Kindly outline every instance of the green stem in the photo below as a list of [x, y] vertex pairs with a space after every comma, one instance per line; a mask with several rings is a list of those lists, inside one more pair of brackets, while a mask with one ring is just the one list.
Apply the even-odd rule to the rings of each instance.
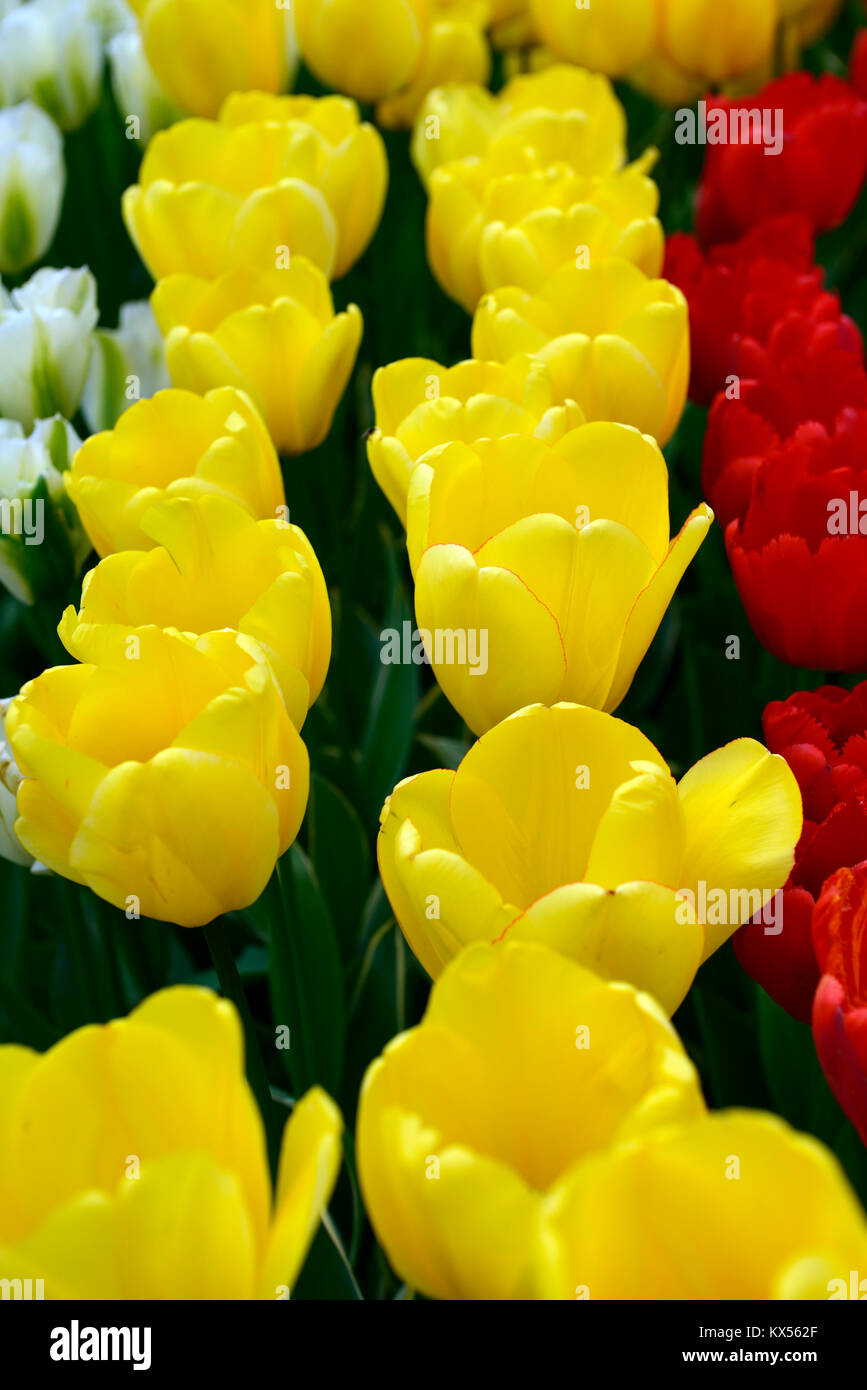
[[265, 1128], [269, 1161], [272, 1177], [276, 1177], [280, 1138], [277, 1116], [254, 1024], [234, 957], [230, 948], [224, 922], [220, 917], [202, 929], [220, 985], [221, 991], [237, 1008], [244, 1029], [247, 1073], [248, 1079], [259, 1106]]

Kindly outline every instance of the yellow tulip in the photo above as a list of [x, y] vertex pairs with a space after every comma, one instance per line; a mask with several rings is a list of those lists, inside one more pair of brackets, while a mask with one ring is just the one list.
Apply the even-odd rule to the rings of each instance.
[[561, 1258], [551, 1294], [562, 1298], [700, 1300], [828, 1300], [835, 1286], [850, 1289], [850, 1270], [863, 1270], [867, 1261], [867, 1227], [863, 1212], [835, 1157], [812, 1137], [797, 1133], [774, 1115], [734, 1110], [710, 1115], [696, 1123], [650, 1134], [575, 1168], [559, 1189], [553, 1227]]
[[294, 693], [301, 687], [300, 706], [304, 711], [318, 698], [326, 677], [331, 652], [331, 614], [324, 578], [313, 550], [303, 531], [283, 520], [255, 521], [244, 508], [226, 497], [206, 494], [193, 501], [177, 499], [153, 506], [141, 523], [156, 547], [149, 551], [123, 551], [107, 557], [85, 577], [79, 613], [71, 606], [64, 615], [58, 631], [69, 653], [78, 660], [99, 662], [108, 643], [123, 654], [131, 638], [147, 627], [174, 628], [199, 636], [229, 628], [259, 641], [291, 709], [299, 703]]
[[257, 519], [271, 519], [284, 515], [285, 499], [279, 461], [264, 424], [246, 395], [227, 386], [202, 397], [180, 390], [166, 390], [129, 408], [113, 429], [90, 437], [76, 455], [71, 472], [65, 475], [66, 486], [97, 553], [102, 557], [119, 550], [149, 550], [156, 542], [142, 527], [143, 518], [152, 506], [163, 499], [217, 493], [235, 499]]
[[75, 635], [99, 663], [51, 668], [23, 687], [7, 714], [7, 736], [24, 779], [19, 789], [16, 834], [31, 854], [59, 874], [86, 885], [116, 908], [190, 927], [204, 925], [224, 912], [242, 909], [259, 899], [278, 859], [296, 837], [307, 805], [309, 757], [297, 731], [306, 713], [306, 681], [294, 682], [294, 705], [288, 711], [262, 649], [256, 640], [226, 630], [196, 639], [171, 630], [143, 627], [119, 647], [111, 630], [92, 627]]
[[560, 1183], [572, 1169], [659, 1126], [700, 1117], [704, 1108], [696, 1075], [673, 1030], [651, 999], [622, 984], [612, 985], [542, 947], [521, 943], [497, 949], [478, 945], [463, 952], [436, 984], [421, 1024], [393, 1040], [366, 1072], [360, 1099], [356, 1146], [362, 1194], [378, 1239], [402, 1280], [427, 1296], [455, 1299], [540, 1298], [558, 1258], [548, 1211]]
[[411, 474], [407, 508], [407, 544], [416, 587], [416, 613], [420, 629], [467, 632], [478, 648], [472, 661], [455, 662], [449, 654], [429, 653], [443, 692], [477, 735], [527, 703], [568, 700], [611, 711], [623, 700], [683, 575], [709, 529], [713, 512], [703, 503], [692, 512], [677, 537], [669, 538], [668, 472], [656, 442], [621, 424], [591, 423], [572, 430], [554, 445], [532, 438], [487, 439], [471, 444], [455, 443], [421, 459]]
[[624, 980], [654, 996], [669, 1015], [681, 1004], [701, 963], [786, 882], [802, 826], [801, 797], [788, 764], [752, 739], [739, 739], [704, 757], [676, 783], [658, 750], [639, 730], [614, 717], [582, 706], [528, 707], [491, 729], [467, 753], [456, 772], [431, 770], [401, 782], [384, 805], [377, 851], [381, 876], [394, 913], [414, 954], [432, 977], [468, 943], [527, 940], [551, 947], [607, 980]]
[[377, 105], [377, 121], [387, 129], [410, 129], [427, 94], [434, 88], [446, 83], [488, 83], [491, 73], [491, 55], [484, 33], [473, 19], [450, 13], [434, 19], [428, 30], [420, 62], [409, 85], [394, 95], [385, 98]]
[[242, 1032], [234, 1006], [204, 989], [177, 985], [150, 996], [126, 1018], [76, 1030], [42, 1055], [20, 1046], [0, 1046], [0, 1278], [43, 1280], [47, 1300], [280, 1299], [296, 1280], [333, 1189], [341, 1161], [341, 1118], [335, 1104], [317, 1087], [298, 1101], [284, 1131], [276, 1189], [272, 1197], [261, 1118], [244, 1076]]
[[827, 1297], [827, 1278], [864, 1267], [867, 1239], [864, 1217], [834, 1158], [815, 1141], [795, 1134], [774, 1117], [736, 1111], [707, 1116], [692, 1065], [673, 1030], [649, 998], [623, 984], [609, 984], [541, 947], [518, 943], [500, 948], [473, 946], [452, 963], [435, 986], [422, 1024], [394, 1039], [365, 1074], [359, 1110], [357, 1148], [361, 1189], [377, 1236], [398, 1276], [425, 1296], [443, 1299], [730, 1298]]
[[626, 115], [607, 78], [565, 65], [554, 65], [537, 73], [516, 75], [494, 96], [483, 86], [456, 84], [433, 89], [423, 102], [413, 131], [412, 156], [423, 183], [428, 184], [435, 169], [459, 159], [496, 153], [501, 172], [519, 172], [533, 166], [544, 170], [554, 164], [579, 174], [612, 174], [625, 163]]
[[760, 67], [771, 54], [779, 16], [779, 0], [730, 0], [723, 9], [713, 0], [664, 0], [659, 9], [658, 49], [678, 68], [701, 76], [707, 83], [718, 84]]
[[589, 420], [610, 420], [633, 425], [665, 445], [676, 429], [684, 407], [689, 377], [689, 320], [687, 304], [680, 290], [663, 279], [651, 279], [628, 261], [613, 259], [581, 268], [569, 264], [556, 271], [535, 294], [513, 286], [493, 291], [480, 302], [473, 323], [473, 353], [477, 357], [505, 362], [519, 353], [536, 353], [550, 369], [559, 400], [575, 399]]
[[649, 57], [656, 38], [656, 19], [653, 0], [580, 0], [531, 0], [531, 15], [542, 41], [558, 58], [613, 77], [622, 77]]
[[615, 257], [629, 261], [650, 277], [660, 274], [664, 255], [664, 235], [657, 217], [658, 189], [639, 164], [613, 174], [586, 176], [560, 172], [557, 168], [492, 178], [489, 163], [468, 158], [436, 170], [431, 178], [426, 233], [430, 268], [445, 291], [472, 314], [483, 294], [509, 285], [535, 294], [562, 267], [582, 270]]
[[228, 99], [219, 121], [186, 120], [158, 133], [149, 145], [140, 169], [138, 184], [126, 190], [123, 200], [124, 217], [131, 237], [155, 280], [179, 272], [214, 278], [232, 269], [265, 270], [283, 265], [288, 257], [305, 256], [332, 278], [343, 275], [365, 249], [380, 219], [387, 182], [387, 162], [381, 138], [370, 125], [360, 125], [355, 104], [338, 99], [287, 98], [277, 102], [257, 94]]
[[275, 93], [286, 87], [289, 77], [289, 48], [286, 13], [271, 0], [128, 0], [138, 17], [146, 56], [165, 92], [183, 109], [199, 116], [215, 116], [223, 99], [233, 91], [253, 88]]
[[298, 41], [305, 63], [323, 85], [366, 102], [376, 102], [409, 84], [421, 61], [428, 30], [434, 13], [433, 0], [326, 0], [295, 0], [295, 18]]
[[429, 359], [411, 357], [379, 369], [372, 378], [376, 426], [367, 439], [368, 458], [375, 478], [405, 526], [409, 480], [419, 460], [457, 440], [470, 444], [482, 439], [497, 439], [512, 435], [532, 436], [554, 443], [585, 420], [575, 403], [556, 405], [548, 370], [534, 357], [517, 357], [508, 364], [481, 362], [472, 358], [448, 369]]
[[334, 278], [343, 276], [366, 250], [380, 223], [387, 191], [389, 171], [384, 141], [375, 126], [361, 121], [357, 103], [345, 97], [333, 95], [317, 98], [306, 96], [271, 96], [254, 92], [238, 92], [228, 98], [220, 113], [220, 123], [231, 130], [246, 125], [277, 124], [283, 126], [308, 126], [321, 138], [315, 180], [337, 221], [339, 240]]
[[646, 62], [629, 74], [629, 84], [648, 96], [659, 105], [674, 107], [690, 106], [706, 92], [707, 81], [701, 76], [687, 72], [668, 59], [661, 50], [655, 49]]
[[362, 316], [356, 304], [336, 315], [327, 278], [315, 265], [299, 256], [283, 269], [261, 271], [237, 270], [212, 281], [179, 274], [159, 282], [150, 301], [166, 343], [166, 361], [174, 386], [201, 393], [224, 385], [246, 391], [261, 414], [277, 448], [282, 454], [299, 454], [320, 445], [329, 432], [337, 406], [353, 369], [362, 333]]

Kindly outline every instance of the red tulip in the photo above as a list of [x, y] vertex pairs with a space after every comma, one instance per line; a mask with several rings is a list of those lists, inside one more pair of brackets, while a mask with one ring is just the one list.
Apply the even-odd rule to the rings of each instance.
[[812, 1026], [817, 1053], [825, 1076], [837, 1100], [857, 1130], [863, 1142], [867, 1145], [867, 863], [861, 863], [852, 869], [842, 868], [827, 881], [813, 914], [813, 942], [822, 975], [816, 994], [812, 1014]]
[[762, 219], [796, 211], [805, 214], [816, 232], [838, 226], [852, 209], [867, 171], [867, 103], [843, 80], [827, 73], [817, 78], [800, 71], [771, 82], [757, 94], [733, 101], [722, 97], [708, 98], [708, 118], [714, 108], [781, 112], [783, 143], [779, 154], [766, 153], [762, 143], [709, 144], [699, 194], [698, 231], [705, 244], [733, 240]]
[[804, 808], [804, 824], [791, 875], [784, 890], [781, 934], [768, 934], [760, 920], [747, 924], [734, 937], [735, 952], [744, 968], [790, 1015], [809, 1022], [820, 971], [814, 948], [813, 906], [827, 879], [839, 869], [867, 860], [867, 682], [859, 683], [851, 693], [834, 685], [796, 694], [785, 701], [768, 704], [763, 715], [764, 738], [769, 750], [784, 757], [798, 781]]
[[832, 435], [849, 409], [867, 409], [867, 378], [863, 366], [863, 345], [857, 329], [848, 317], [817, 321], [802, 313], [789, 313], [776, 324], [763, 345], [753, 337], [738, 341], [735, 357], [738, 380], [735, 395], [718, 394], [711, 408], [705, 437], [702, 479], [704, 492], [723, 528], [735, 517], [744, 519], [751, 502], [754, 481], [768, 455], [794, 438], [798, 430], [816, 424]]
[[[779, 322], [796, 313], [816, 324], [838, 324], [841, 318], [839, 296], [824, 289], [822, 270], [814, 264], [814, 243], [809, 221], [799, 214], [762, 221], [737, 242], [714, 246], [705, 254], [694, 237], [676, 233], [668, 240], [663, 275], [682, 290], [689, 303], [692, 364], [690, 390], [692, 400], [708, 405], [716, 393], [725, 387], [727, 378], [742, 371], [739, 348], [743, 340], [751, 339], [764, 346]], [[845, 319], [846, 333], [857, 333], [850, 320]]]

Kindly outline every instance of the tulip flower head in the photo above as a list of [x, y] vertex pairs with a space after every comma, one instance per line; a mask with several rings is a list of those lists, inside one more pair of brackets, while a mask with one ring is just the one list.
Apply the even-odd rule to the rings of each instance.
[[770, 750], [786, 759], [798, 782], [804, 806], [804, 826], [791, 874], [784, 891], [783, 931], [768, 935], [759, 922], [747, 924], [734, 936], [734, 949], [744, 969], [792, 1016], [809, 1023], [820, 973], [814, 942], [815, 905], [831, 875], [867, 860], [867, 682], [861, 682], [850, 692], [834, 685], [796, 693], [786, 700], [770, 702], [763, 714], [764, 740]]
[[411, 358], [389, 364], [375, 372], [372, 386], [376, 427], [367, 438], [368, 457], [374, 476], [405, 526], [408, 487], [416, 464], [429, 454], [437, 456], [451, 443], [460, 441], [471, 445], [483, 439], [501, 439], [511, 435], [532, 436], [554, 443], [585, 421], [582, 411], [572, 402], [556, 405], [549, 371], [538, 359], [525, 355], [505, 364], [467, 360], [448, 369], [429, 359]]
[[360, 309], [355, 305], [336, 315], [327, 278], [313, 263], [297, 256], [286, 268], [260, 272], [239, 270], [210, 281], [180, 274], [161, 281], [152, 297], [153, 308], [166, 340], [166, 359], [174, 386], [203, 393], [223, 385], [245, 390], [260, 411], [277, 449], [283, 454], [300, 454], [318, 446], [329, 432], [336, 409], [354, 367], [363, 327]]
[[321, 692], [330, 660], [331, 614], [324, 578], [311, 545], [301, 529], [282, 520], [256, 521], [239, 503], [218, 493], [205, 493], [192, 501], [180, 497], [155, 504], [141, 521], [144, 531], [157, 545], [147, 552], [127, 550], [109, 556], [86, 575], [79, 612], [69, 607], [60, 625], [61, 640], [75, 659], [98, 661], [107, 643], [123, 652], [133, 634], [146, 627], [175, 628], [198, 635], [230, 629], [256, 639], [261, 644], [290, 709], [297, 710], [300, 721]]
[[[836, 1161], [820, 1144], [757, 1112], [706, 1114], [695, 1073], [676, 1035], [651, 999], [623, 984], [610, 984], [539, 945], [516, 943], [502, 947], [472, 945], [451, 963], [435, 986], [422, 1024], [394, 1039], [368, 1070], [362, 1087], [357, 1138], [360, 1184], [376, 1234], [397, 1274], [412, 1288], [439, 1299], [714, 1298], [827, 1298], [828, 1278], [865, 1264], [867, 1225]], [[733, 1175], [732, 1154], [742, 1166]]]
[[142, 162], [138, 184], [127, 190], [122, 203], [126, 226], [154, 279], [181, 272], [211, 279], [234, 269], [267, 270], [282, 267], [297, 255], [310, 259], [331, 278], [343, 275], [366, 247], [380, 219], [387, 181], [387, 165], [382, 139], [370, 125], [360, 123], [356, 104], [341, 98], [286, 98], [282, 103], [253, 92], [228, 99], [218, 121], [184, 120], [153, 137]]
[[129, 0], [138, 17], [144, 53], [162, 88], [178, 107], [196, 116], [215, 117], [224, 98], [234, 91], [255, 89], [275, 93], [285, 90], [290, 78], [290, 56], [294, 42], [291, 10], [270, 0]]
[[634, 426], [665, 445], [677, 427], [685, 404], [689, 375], [689, 321], [686, 301], [679, 289], [664, 280], [650, 279], [628, 261], [612, 259], [582, 267], [566, 263], [534, 293], [514, 287], [495, 290], [480, 302], [473, 323], [473, 352], [476, 357], [504, 362], [518, 353], [535, 353], [550, 369], [559, 400], [574, 399], [589, 420], [611, 420]]
[[615, 173], [626, 161], [626, 116], [610, 82], [602, 75], [565, 65], [553, 65], [537, 73], [519, 74], [506, 83], [497, 96], [481, 85], [454, 83], [430, 91], [419, 112], [413, 132], [412, 157], [424, 184], [428, 186], [435, 169], [469, 157], [491, 159], [501, 174], [557, 167], [583, 175]]
[[93, 331], [98, 319], [95, 280], [87, 268], [78, 270], [41, 268], [22, 286], [8, 293], [0, 284], [0, 416], [17, 421], [29, 432], [37, 421], [58, 414], [70, 420], [77, 411], [87, 379], [93, 346]]
[[99, 104], [104, 62], [101, 30], [81, 0], [65, 0], [61, 8], [49, 0], [34, 0], [12, 10], [0, 20], [0, 107], [31, 100], [41, 106], [64, 131], [76, 130]]
[[484, 670], [431, 654], [435, 674], [445, 694], [477, 735], [527, 703], [569, 700], [611, 711], [622, 702], [684, 573], [708, 531], [713, 513], [701, 503], [674, 538], [669, 538], [668, 473], [656, 441], [620, 424], [597, 423], [580, 426], [552, 445], [540, 439], [515, 437], [453, 444], [424, 456], [411, 473], [407, 510], [407, 544], [416, 586], [416, 614], [421, 629], [474, 631], [486, 634], [487, 660]]
[[189, 927], [205, 925], [222, 913], [251, 905], [262, 893], [278, 859], [296, 837], [307, 805], [309, 758], [297, 731], [306, 711], [306, 681], [294, 682], [295, 704], [289, 711], [259, 642], [226, 630], [199, 638], [153, 627], [133, 631], [121, 648], [110, 629], [79, 629], [75, 636], [100, 663], [51, 668], [24, 686], [7, 715], [7, 736], [24, 779], [19, 789], [16, 834], [28, 852], [59, 874], [83, 884], [132, 918], [141, 915]]
[[709, 754], [676, 783], [659, 752], [637, 729], [606, 714], [577, 705], [531, 706], [491, 729], [470, 750], [454, 773], [442, 770], [423, 773], [399, 784], [384, 805], [377, 853], [384, 887], [412, 951], [433, 978], [467, 943], [527, 940], [553, 947], [605, 979], [626, 980], [653, 995], [672, 1014], [685, 996], [701, 963], [780, 889], [789, 875], [801, 826], [801, 803], [796, 780], [785, 762], [751, 739], [741, 739]]
[[[563, 267], [584, 269], [605, 264], [612, 256], [628, 261], [650, 277], [660, 273], [665, 243], [657, 217], [658, 191], [640, 163], [610, 175], [578, 175], [552, 168], [498, 177], [489, 162], [469, 159], [443, 167], [432, 174], [426, 236], [430, 265], [441, 286], [472, 314], [484, 292], [511, 285], [531, 293], [542, 290], [549, 278]], [[583, 285], [592, 295], [592, 280]]]
[[0, 274], [18, 274], [40, 259], [51, 244], [57, 227], [65, 186], [65, 171], [62, 136], [51, 118], [31, 101], [0, 111]]
[[90, 437], [76, 455], [66, 485], [98, 554], [105, 556], [121, 550], [148, 550], [156, 543], [141, 525], [153, 503], [172, 497], [194, 498], [209, 492], [231, 497], [258, 520], [285, 516], [285, 499], [279, 461], [264, 424], [247, 396], [227, 386], [202, 397], [180, 390], [168, 390], [133, 405], [111, 430]]
[[[0, 1048], [0, 1106], [4, 1115], [0, 1176], [4, 1199], [0, 1224], [0, 1277], [38, 1278], [48, 1299], [272, 1299], [288, 1297], [327, 1205], [341, 1162], [341, 1117], [325, 1092], [315, 1087], [297, 1102], [283, 1134], [276, 1190], [271, 1192], [262, 1120], [244, 1075], [242, 1030], [234, 1005], [204, 989], [178, 986], [154, 993], [125, 1018], [76, 1030], [42, 1055], [12, 1044]], [[55, 1172], [59, 1144], [66, 1158]]]

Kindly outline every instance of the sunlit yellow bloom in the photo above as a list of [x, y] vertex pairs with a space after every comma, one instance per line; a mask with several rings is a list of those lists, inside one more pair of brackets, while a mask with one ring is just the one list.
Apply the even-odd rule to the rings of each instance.
[[159, 283], [152, 297], [153, 310], [166, 340], [166, 359], [174, 386], [201, 393], [229, 384], [247, 393], [263, 417], [278, 451], [296, 455], [318, 446], [329, 432], [335, 411], [353, 369], [362, 333], [362, 315], [355, 304], [336, 316], [327, 277], [310, 262], [298, 256], [285, 269], [234, 271], [213, 281], [185, 275], [171, 276]]
[[723, 8], [712, 0], [663, 0], [658, 7], [657, 49], [670, 61], [681, 69], [701, 76], [709, 83], [718, 84], [759, 67], [770, 56], [779, 15], [779, 0], [730, 0]]
[[384, 141], [374, 125], [361, 121], [358, 106], [350, 98], [334, 95], [317, 98], [302, 95], [273, 97], [257, 92], [238, 92], [228, 98], [220, 113], [220, 124], [232, 129], [245, 125], [266, 123], [292, 127], [309, 126], [320, 139], [315, 179], [336, 219], [338, 230], [338, 246], [334, 277], [338, 278], [346, 273], [367, 248], [379, 225], [386, 197], [389, 170]]
[[535, 294], [511, 286], [493, 291], [480, 302], [473, 323], [473, 353], [478, 358], [505, 361], [520, 353], [537, 353], [550, 369], [559, 400], [575, 399], [589, 420], [611, 420], [631, 424], [665, 444], [678, 425], [685, 403], [689, 371], [689, 320], [686, 302], [680, 290], [663, 279], [650, 279], [627, 260], [613, 259], [581, 269], [569, 264], [556, 271]]
[[444, 1299], [713, 1298], [827, 1297], [827, 1278], [864, 1265], [867, 1236], [863, 1215], [837, 1163], [825, 1149], [770, 1116], [736, 1111], [707, 1116], [692, 1064], [652, 1000], [623, 984], [609, 984], [543, 948], [518, 943], [504, 948], [473, 946], [454, 961], [435, 986], [422, 1024], [396, 1038], [368, 1070], [361, 1093], [357, 1147], [362, 1192], [378, 1238], [400, 1278], [427, 1296]]
[[696, 1123], [652, 1133], [575, 1168], [560, 1185], [552, 1228], [562, 1258], [550, 1295], [573, 1300], [580, 1288], [590, 1299], [829, 1300], [835, 1283], [851, 1288], [851, 1269], [863, 1270], [867, 1261], [867, 1230], [864, 1214], [835, 1157], [812, 1137], [795, 1132], [778, 1117], [754, 1111], [731, 1110], [710, 1115]]
[[244, 394], [227, 386], [202, 397], [186, 391], [168, 390], [137, 403], [122, 415], [114, 429], [90, 437], [76, 455], [71, 472], [66, 475], [67, 487], [98, 555], [104, 556], [120, 550], [148, 550], [156, 543], [140, 525], [153, 504], [164, 499], [218, 493], [235, 499], [257, 519], [271, 519], [283, 515], [285, 499], [279, 461], [262, 419]]
[[411, 474], [421, 457], [439, 454], [450, 442], [459, 441], [471, 444], [481, 439], [497, 439], [512, 435], [534, 436], [554, 443], [585, 420], [575, 404], [555, 405], [549, 372], [537, 358], [523, 357], [506, 364], [482, 362], [471, 359], [448, 369], [424, 357], [401, 360], [379, 369], [372, 380], [376, 427], [368, 437], [368, 457], [374, 475], [402, 522], [406, 523], [406, 501]]
[[648, 58], [656, 39], [656, 16], [653, 0], [584, 0], [580, 5], [574, 0], [531, 0], [531, 13], [537, 30], [544, 44], [560, 59], [615, 77], [623, 77]]
[[626, 157], [626, 116], [608, 79], [567, 65], [553, 65], [538, 73], [521, 74], [508, 81], [496, 97], [482, 86], [456, 84], [431, 90], [420, 109], [412, 140], [412, 156], [422, 180], [427, 184], [435, 169], [456, 159], [497, 154], [497, 169], [504, 173], [559, 165], [581, 174], [610, 174], [622, 166]]
[[7, 736], [24, 779], [18, 791], [17, 836], [31, 854], [56, 872], [83, 884], [125, 912], [191, 926], [203, 925], [225, 912], [250, 906], [264, 890], [276, 861], [297, 835], [308, 799], [309, 761], [298, 732], [306, 712], [307, 681], [294, 682], [294, 703], [288, 711], [261, 646], [253, 639], [226, 630], [194, 639], [171, 630], [141, 628], [120, 648], [110, 629], [92, 627], [76, 632], [77, 646], [100, 664], [54, 667], [24, 686], [7, 715]]
[[608, 710], [615, 710], [626, 694], [682, 576], [707, 533], [713, 515], [704, 503], [694, 510], [677, 536], [669, 539], [668, 473], [655, 441], [626, 426], [596, 422], [574, 429], [553, 446], [534, 438], [514, 438], [453, 444], [422, 458], [411, 474], [407, 510], [407, 542], [416, 588], [416, 613], [421, 630], [461, 630], [484, 635], [486, 659], [472, 663], [429, 652], [438, 681], [447, 697], [477, 735], [527, 703], [570, 700]]
[[131, 636], [143, 627], [175, 628], [198, 635], [228, 628], [256, 639], [262, 645], [290, 708], [299, 703], [295, 696], [303, 679], [300, 700], [306, 710], [321, 693], [331, 655], [331, 615], [325, 582], [315, 554], [303, 531], [283, 520], [255, 521], [243, 507], [223, 496], [206, 494], [193, 501], [178, 499], [155, 505], [142, 520], [143, 529], [156, 546], [151, 551], [123, 551], [107, 557], [85, 577], [79, 613], [69, 607], [58, 630], [67, 649], [76, 659], [99, 661], [106, 643], [124, 652]]
[[435, 11], [433, 0], [327, 0], [295, 0], [295, 19], [299, 45], [306, 64], [323, 85], [366, 102], [377, 101], [396, 92], [410, 83], [421, 61], [429, 27]]
[[[637, 729], [614, 717], [581, 705], [530, 706], [489, 730], [468, 752], [457, 771], [428, 771], [400, 783], [383, 807], [378, 852], [382, 880], [398, 921], [414, 953], [432, 977], [468, 942], [527, 939], [552, 946], [606, 979], [623, 980], [648, 991], [672, 1014], [685, 996], [700, 964], [786, 882], [802, 823], [800, 793], [788, 765], [752, 739], [740, 739], [706, 756], [676, 784], [659, 752]], [[717, 922], [721, 900], [711, 890], [727, 894], [726, 922]]]
[[272, 0], [128, 0], [138, 17], [146, 56], [166, 93], [183, 109], [198, 116], [215, 116], [224, 97], [236, 90], [260, 89], [277, 93], [287, 86], [289, 75], [289, 47], [287, 39], [287, 12]]
[[43, 1055], [13, 1044], [0, 1048], [0, 1278], [43, 1280], [47, 1299], [277, 1299], [295, 1282], [334, 1186], [341, 1159], [341, 1118], [335, 1104], [317, 1087], [298, 1101], [284, 1131], [276, 1189], [272, 1197], [261, 1118], [244, 1076], [242, 1032], [234, 1006], [204, 989], [177, 985], [150, 996], [126, 1018], [76, 1030]]
[[122, 204], [127, 228], [155, 280], [177, 272], [213, 278], [231, 269], [271, 269], [296, 255], [308, 257], [331, 277], [342, 275], [364, 250], [379, 223], [387, 182], [387, 163], [381, 138], [371, 126], [359, 123], [356, 104], [339, 98], [287, 98], [275, 101], [257, 94], [228, 99], [220, 121], [185, 120], [154, 136], [142, 162], [138, 184], [126, 190]]
[[426, 236], [430, 265], [441, 286], [472, 314], [484, 293], [509, 285], [535, 293], [562, 266], [586, 268], [616, 256], [632, 263], [649, 276], [659, 275], [664, 255], [664, 234], [657, 218], [658, 188], [639, 165], [609, 175], [587, 176], [550, 170], [491, 178], [488, 163], [470, 158], [438, 169], [431, 177]]
[[377, 121], [386, 128], [410, 128], [424, 99], [431, 89], [445, 83], [488, 83], [491, 71], [490, 50], [484, 34], [475, 21], [451, 13], [434, 19], [428, 30], [420, 62], [408, 87], [380, 101], [377, 107]]

